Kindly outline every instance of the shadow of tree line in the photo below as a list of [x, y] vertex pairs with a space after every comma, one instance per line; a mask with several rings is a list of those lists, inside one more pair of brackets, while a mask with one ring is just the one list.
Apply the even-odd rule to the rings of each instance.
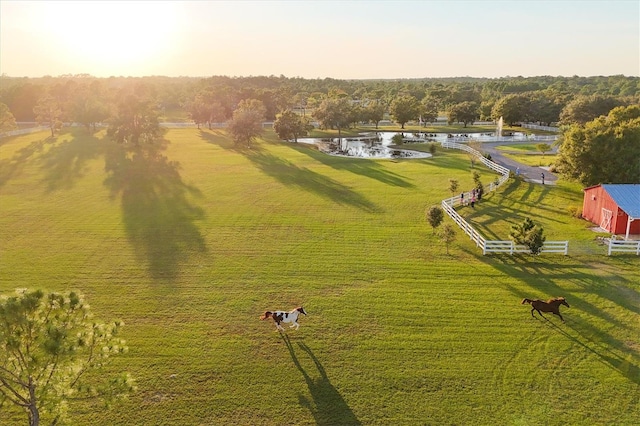
[[307, 372], [300, 361], [292, 344], [287, 334], [279, 332], [290, 353], [293, 363], [302, 375], [307, 385], [311, 398], [309, 399], [302, 395], [299, 396], [299, 401], [301, 405], [309, 410], [314, 417], [316, 424], [329, 426], [340, 425], [361, 425], [360, 421], [353, 412], [335, 386], [331, 383], [323, 366], [309, 347], [303, 343], [297, 343], [298, 347], [308, 356], [315, 366], [316, 371], [311, 373]]
[[305, 191], [314, 193], [321, 197], [329, 199], [338, 204], [352, 206], [367, 212], [380, 212], [381, 209], [375, 204], [362, 195], [339, 182], [308, 169], [299, 167], [291, 162], [268, 153], [264, 153], [254, 149], [250, 152], [246, 153], [246, 157], [256, 165], [260, 170], [284, 184], [290, 186], [296, 186]]
[[[591, 293], [616, 304], [622, 309], [638, 314], [640, 309], [629, 297], [629, 292], [633, 293], [631, 299], [640, 300], [640, 295], [629, 286], [627, 280], [617, 275], [601, 276], [589, 272], [590, 266], [577, 263], [545, 265], [534, 262], [526, 262], [523, 258], [516, 256], [506, 256], [489, 258], [469, 252], [483, 263], [487, 263], [506, 275], [520, 279], [532, 288], [532, 293], [524, 293], [507, 284], [507, 289], [514, 294], [514, 306], [518, 304], [522, 298], [539, 298], [535, 293], [546, 292], [548, 298], [565, 295], [572, 309], [579, 309], [593, 318], [599, 318], [620, 328], [629, 327], [608, 313], [581, 297], [582, 293]], [[636, 384], [640, 384], [640, 356], [623, 342], [580, 316], [575, 316], [567, 312], [563, 325], [559, 326], [547, 318], [541, 319], [535, 317], [549, 327], [551, 331], [558, 333], [597, 357], [605, 365]], [[569, 280], [580, 289], [568, 291], [557, 284], [556, 280]], [[537, 277], [534, 284], [529, 280], [524, 281], [523, 277]], [[621, 286], [627, 288], [625, 292], [617, 290]]]
[[[46, 144], [52, 139], [46, 138], [41, 140], [33, 141], [27, 146], [17, 150], [11, 158], [4, 159], [0, 160], [0, 188], [7, 184], [12, 179], [20, 173], [32, 157], [43, 152]], [[3, 145], [15, 137], [5, 139]]]
[[206, 252], [206, 244], [196, 222], [205, 218], [204, 211], [190, 202], [189, 196], [202, 196], [198, 189], [183, 182], [179, 172], [179, 164], [168, 160], [162, 153], [166, 148], [167, 141], [162, 140], [152, 144], [146, 144], [133, 148], [110, 142], [105, 153], [105, 170], [109, 175], [104, 183], [110, 189], [112, 197], [120, 196], [122, 205], [123, 219], [127, 234], [137, 254], [147, 262], [152, 277], [156, 279], [173, 279], [178, 275], [180, 264], [188, 259], [191, 253], [196, 252], [201, 253]]
[[89, 134], [84, 129], [76, 128], [65, 132], [58, 136], [35, 141], [17, 151], [11, 158], [0, 161], [0, 188], [16, 177], [30, 161], [38, 165], [43, 174], [42, 183], [47, 192], [69, 189], [88, 172], [87, 162], [104, 156], [107, 177], [103, 183], [110, 191], [113, 198], [119, 197], [122, 205], [123, 221], [128, 238], [140, 259], [146, 263], [153, 279], [173, 279], [178, 275], [180, 266], [194, 252], [201, 253], [206, 251], [205, 241], [196, 223], [205, 217], [204, 211], [191, 202], [189, 198], [202, 196], [198, 189], [183, 182], [179, 172], [179, 163], [170, 161], [163, 153], [169, 143], [165, 140], [158, 140], [156, 144], [148, 144], [136, 147], [128, 147], [112, 141], [108, 137]]
[[229, 138], [223, 135], [218, 131], [207, 131], [201, 130], [199, 133], [201, 138], [208, 143], [214, 144], [224, 149], [231, 150], [243, 155], [258, 167], [265, 174], [288, 186], [295, 186], [304, 191], [314, 193], [323, 198], [329, 199], [338, 204], [352, 206], [367, 212], [381, 212], [380, 207], [362, 195], [343, 184], [335, 180], [306, 168], [300, 167], [289, 161], [266, 152], [257, 145], [253, 145], [251, 149], [236, 146], [229, 142]]

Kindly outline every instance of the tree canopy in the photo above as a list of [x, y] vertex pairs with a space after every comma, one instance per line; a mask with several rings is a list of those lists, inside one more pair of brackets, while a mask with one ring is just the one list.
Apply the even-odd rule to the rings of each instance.
[[595, 95], [587, 96], [583, 95], [579, 95], [569, 102], [563, 109], [560, 114], [560, 123], [565, 125], [572, 124], [584, 124], [602, 115], [606, 115], [614, 108], [623, 105], [624, 101], [611, 96]]
[[479, 107], [477, 103], [468, 101], [454, 104], [449, 107], [448, 114], [448, 120], [450, 124], [457, 122], [462, 122], [465, 128], [469, 124], [471, 124], [479, 118]]
[[57, 100], [49, 94], [47, 94], [40, 98], [34, 109], [34, 113], [36, 116], [36, 121], [40, 124], [48, 126], [51, 132], [51, 137], [54, 137], [56, 131], [58, 131], [62, 126], [62, 110]]
[[265, 108], [261, 101], [254, 99], [241, 101], [235, 111], [233, 112], [233, 116], [228, 125], [228, 129], [236, 145], [246, 144], [249, 149], [252, 141], [263, 132], [262, 123], [265, 117]]
[[290, 110], [287, 110], [277, 116], [273, 126], [276, 133], [282, 140], [289, 140], [293, 139], [297, 143], [298, 138], [307, 135], [311, 127], [306, 118], [299, 115]]
[[392, 101], [389, 108], [389, 112], [392, 118], [404, 129], [404, 125], [411, 120], [415, 120], [419, 117], [421, 109], [420, 103], [418, 101], [414, 96], [408, 95], [401, 95]]
[[440, 224], [441, 224], [444, 218], [444, 213], [443, 208], [437, 205], [433, 205], [427, 210], [426, 215], [426, 219], [433, 229], [434, 234], [436, 229]]
[[130, 147], [137, 147], [143, 144], [153, 143], [159, 139], [162, 133], [159, 123], [159, 115], [154, 97], [150, 87], [141, 84], [136, 86], [131, 90], [124, 90], [120, 98], [121, 99], [117, 106], [116, 114], [111, 118], [109, 128], [107, 133], [116, 141]]
[[0, 102], [0, 133], [9, 131], [14, 129], [17, 127], [15, 118], [6, 104]]
[[97, 398], [116, 398], [126, 395], [134, 389], [131, 379], [126, 373], [97, 383], [85, 381], [87, 371], [101, 368], [112, 356], [124, 353], [127, 349], [123, 340], [118, 337], [119, 330], [123, 324], [119, 321], [104, 323], [93, 319], [89, 307], [80, 294], [74, 292], [60, 293], [21, 289], [15, 295], [0, 297], [0, 404], [8, 402], [24, 409], [29, 417], [29, 426], [37, 426], [44, 418], [49, 423], [54, 424], [65, 415], [66, 405], [76, 399]]
[[571, 125], [563, 131], [561, 138], [557, 168], [564, 177], [572, 180], [576, 180], [587, 186], [603, 183], [635, 183], [640, 182], [640, 106], [634, 106], [614, 108], [608, 115], [599, 117], [583, 126], [578, 124]]
[[347, 127], [351, 121], [351, 104], [349, 99], [345, 97], [330, 97], [323, 100], [315, 111], [314, 116], [320, 123], [321, 126], [325, 128], [337, 128], [340, 137], [341, 129]]

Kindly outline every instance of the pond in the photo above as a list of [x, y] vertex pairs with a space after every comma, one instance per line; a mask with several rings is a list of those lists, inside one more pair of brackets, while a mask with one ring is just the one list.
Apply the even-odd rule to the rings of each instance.
[[[435, 142], [439, 143], [447, 141], [456, 142], [466, 142], [471, 140], [488, 141], [495, 141], [497, 138], [495, 133], [458, 133], [454, 134], [444, 133], [430, 133], [406, 132], [402, 133], [404, 142], [401, 148], [393, 145], [392, 138], [398, 132], [372, 132], [361, 134], [355, 137], [331, 138], [301, 138], [297, 141], [301, 143], [315, 144], [321, 151], [330, 155], [359, 158], [406, 158], [410, 159], [419, 158], [430, 158], [431, 154], [406, 148], [410, 144], [425, 144]], [[526, 135], [522, 133], [514, 133], [501, 136], [499, 140], [526, 140]]]

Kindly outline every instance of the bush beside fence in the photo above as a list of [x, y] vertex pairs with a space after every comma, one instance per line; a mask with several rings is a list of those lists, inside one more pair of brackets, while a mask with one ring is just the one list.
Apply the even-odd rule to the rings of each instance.
[[[442, 200], [441, 204], [443, 209], [447, 214], [470, 238], [477, 246], [483, 250], [483, 255], [490, 253], [509, 253], [509, 254], [530, 252], [529, 247], [522, 245], [517, 245], [512, 241], [498, 240], [487, 240], [476, 230], [460, 215], [456, 211], [454, 206], [461, 205], [461, 200], [466, 199], [470, 199], [470, 192], [465, 192], [463, 198], [455, 196], [448, 199]], [[446, 141], [441, 143], [442, 147], [452, 149], [459, 149], [470, 153], [476, 157], [489, 168], [500, 174], [497, 185], [493, 183], [489, 184], [488, 192], [494, 191], [509, 179], [510, 170], [486, 158], [478, 151], [464, 144]], [[568, 254], [568, 241], [551, 241], [544, 243], [540, 253], [557, 253]]]

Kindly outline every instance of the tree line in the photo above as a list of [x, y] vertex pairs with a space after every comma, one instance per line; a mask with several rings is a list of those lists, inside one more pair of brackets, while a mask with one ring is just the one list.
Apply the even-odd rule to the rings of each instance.
[[[391, 119], [402, 129], [410, 122], [426, 124], [435, 121], [440, 114], [446, 115], [449, 123], [461, 123], [464, 127], [478, 120], [496, 121], [500, 116], [509, 126], [526, 122], [561, 126], [561, 149], [557, 169], [566, 177], [580, 181], [586, 185], [603, 182], [627, 183], [640, 181], [640, 165], [634, 163], [623, 168], [613, 166], [623, 159], [637, 158], [635, 106], [640, 105], [640, 78], [620, 76], [570, 77], [507, 77], [495, 79], [461, 78], [439, 79], [354, 80], [288, 78], [284, 76], [240, 77], [214, 76], [207, 78], [180, 77], [96, 78], [86, 75], [33, 78], [0, 77], [0, 132], [14, 128], [19, 121], [35, 121], [50, 128], [52, 137], [66, 123], [78, 123], [94, 131], [99, 124], [109, 124], [109, 134], [119, 141], [132, 146], [159, 137], [159, 122], [177, 115], [192, 121], [199, 127], [225, 122], [228, 131], [238, 145], [249, 145], [262, 131], [262, 120], [273, 121], [275, 131], [281, 139], [294, 141], [308, 133], [312, 118], [323, 129], [341, 130], [365, 123], [379, 124], [382, 120]], [[606, 145], [597, 131], [604, 127], [615, 143]], [[602, 119], [617, 110], [610, 120]], [[586, 146], [590, 155], [582, 153]]]

